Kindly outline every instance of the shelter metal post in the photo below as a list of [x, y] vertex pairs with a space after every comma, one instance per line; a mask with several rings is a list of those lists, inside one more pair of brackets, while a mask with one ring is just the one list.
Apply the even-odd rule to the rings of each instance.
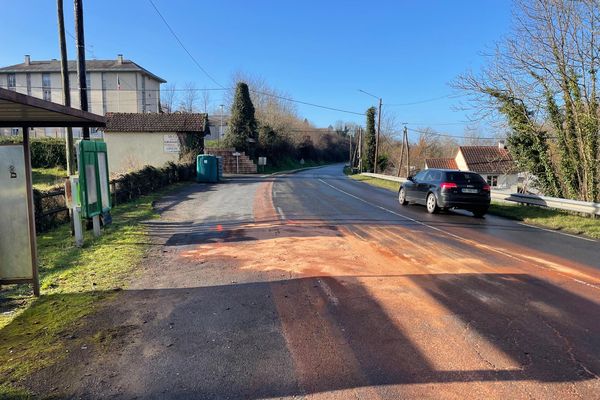
[[27, 127], [23, 127], [23, 146], [25, 165], [25, 173], [27, 192], [28, 214], [32, 263], [32, 277], [33, 291], [35, 296], [40, 296], [40, 291], [39, 278], [38, 274], [37, 257], [36, 231], [35, 224], [35, 215], [33, 197], [32, 176], [32, 172], [30, 151], [29, 128]]

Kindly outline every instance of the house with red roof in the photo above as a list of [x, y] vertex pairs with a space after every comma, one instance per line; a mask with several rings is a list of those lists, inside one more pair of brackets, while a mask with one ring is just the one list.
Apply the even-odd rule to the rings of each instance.
[[453, 169], [457, 170], [476, 172], [482, 176], [492, 188], [503, 189], [512, 189], [516, 190], [519, 180], [518, 171], [515, 163], [505, 145], [504, 142], [499, 142], [497, 146], [459, 146], [455, 158], [438, 158], [426, 159], [425, 164], [425, 168]]

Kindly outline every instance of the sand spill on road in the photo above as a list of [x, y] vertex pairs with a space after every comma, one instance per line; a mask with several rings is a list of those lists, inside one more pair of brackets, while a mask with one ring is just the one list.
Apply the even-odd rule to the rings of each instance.
[[[600, 321], [591, 317], [599, 311], [598, 297], [593, 288], [580, 287], [555, 271], [570, 272], [558, 265], [547, 270], [533, 269], [530, 260], [503, 256], [502, 252], [488, 250], [498, 243], [488, 242], [474, 250], [443, 237], [439, 233], [397, 225], [347, 224], [341, 227], [323, 220], [291, 221], [281, 216], [272, 203], [272, 184], [262, 183], [256, 193], [254, 209], [255, 223], [217, 228], [225, 235], [216, 243], [201, 243], [181, 251], [184, 262], [233, 266], [240, 271], [271, 274], [270, 285], [285, 341], [293, 359], [299, 383], [305, 392], [315, 397], [334, 398], [362, 397], [509, 398], [569, 398], [576, 394], [591, 399], [600, 389], [600, 382], [585, 372], [600, 368], [600, 361], [587, 332], [600, 332]], [[559, 327], [568, 344], [553, 330]], [[586, 279], [595, 278], [586, 271]]]

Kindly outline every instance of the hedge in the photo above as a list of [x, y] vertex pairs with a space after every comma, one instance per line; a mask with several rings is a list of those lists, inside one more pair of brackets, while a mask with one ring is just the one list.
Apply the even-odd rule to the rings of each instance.
[[[113, 207], [132, 200], [144, 195], [152, 193], [164, 187], [177, 182], [188, 181], [196, 178], [195, 163], [187, 164], [177, 164], [170, 162], [160, 168], [147, 166], [140, 170], [124, 174], [110, 181], [110, 188]], [[64, 188], [42, 191], [34, 189], [34, 197], [36, 228], [38, 232], [44, 232], [56, 226], [69, 221], [69, 213], [65, 205]]]
[[[33, 138], [30, 140], [31, 154], [31, 162], [33, 168], [46, 168], [61, 167], [66, 170], [66, 158], [65, 141], [61, 139], [49, 138]], [[11, 143], [22, 143], [22, 137], [18, 136], [9, 136], [7, 137], [0, 137], [0, 144]]]

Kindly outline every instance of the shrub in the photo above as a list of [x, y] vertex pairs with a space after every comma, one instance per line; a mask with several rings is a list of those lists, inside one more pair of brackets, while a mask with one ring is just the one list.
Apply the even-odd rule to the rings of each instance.
[[[45, 168], [60, 167], [66, 170], [66, 158], [65, 141], [60, 139], [50, 138], [32, 138], [30, 142], [31, 152], [31, 162], [33, 168]], [[0, 137], [0, 143], [22, 143], [22, 137], [17, 136], [15, 137]]]

